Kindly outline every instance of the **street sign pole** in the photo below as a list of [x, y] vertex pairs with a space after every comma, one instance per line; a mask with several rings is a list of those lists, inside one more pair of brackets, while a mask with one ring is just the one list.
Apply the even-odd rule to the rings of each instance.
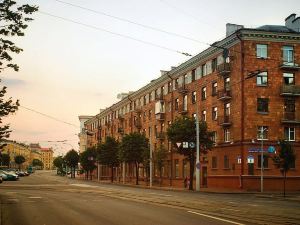
[[[200, 152], [199, 130], [199, 121], [198, 104], [198, 99], [196, 99], [197, 104], [196, 107], [196, 166], [196, 191], [200, 191]], [[189, 178], [192, 179], [194, 178]]]
[[149, 137], [150, 153], [150, 160], [149, 164], [150, 162], [149, 168], [150, 166], [150, 179], [149, 186], [151, 189], [152, 185], [152, 177], [153, 171], [152, 173], [153, 168], [152, 159], [152, 139], [151, 139], [152, 137], [151, 132], [151, 128], [149, 128]]

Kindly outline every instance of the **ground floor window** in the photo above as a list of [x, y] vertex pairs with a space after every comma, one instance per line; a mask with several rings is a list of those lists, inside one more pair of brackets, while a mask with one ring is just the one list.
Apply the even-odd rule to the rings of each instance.
[[218, 157], [214, 156], [212, 158], [212, 168], [215, 169], [217, 168], [217, 158]]
[[[269, 156], [265, 155], [263, 157], [263, 168], [268, 168], [268, 157]], [[258, 163], [258, 168], [261, 168], [261, 154], [258, 155], [258, 161], [257, 159]]]
[[175, 178], [179, 178], [179, 161], [177, 158], [175, 161]]
[[224, 157], [224, 167], [225, 169], [229, 169], [229, 158], [226, 154]]
[[295, 127], [285, 127], [284, 130], [284, 136], [285, 140], [290, 141], [295, 141]]

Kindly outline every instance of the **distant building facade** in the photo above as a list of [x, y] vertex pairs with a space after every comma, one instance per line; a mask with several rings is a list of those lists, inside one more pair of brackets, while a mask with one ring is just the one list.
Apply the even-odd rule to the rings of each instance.
[[80, 127], [80, 133], [78, 134], [79, 140], [79, 151], [80, 153], [86, 150], [88, 144], [87, 143], [87, 130], [85, 130], [84, 123], [90, 119], [94, 117], [92, 116], [87, 116], [81, 115], [80, 117], [79, 115]]
[[53, 168], [53, 149], [51, 148], [41, 148], [41, 159], [43, 163], [43, 169], [46, 170], [52, 170]]

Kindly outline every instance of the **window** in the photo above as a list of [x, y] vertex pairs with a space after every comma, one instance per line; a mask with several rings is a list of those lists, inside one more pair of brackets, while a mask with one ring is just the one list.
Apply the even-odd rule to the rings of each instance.
[[183, 110], [186, 111], [187, 111], [188, 102], [187, 101], [187, 95], [184, 95], [183, 100]]
[[287, 85], [294, 85], [295, 83], [295, 77], [293, 73], [283, 73], [284, 84]]
[[206, 111], [204, 110], [203, 109], [201, 119], [204, 121], [206, 121]]
[[285, 127], [284, 130], [284, 136], [285, 140], [290, 141], [295, 141], [295, 128], [293, 127]]
[[206, 87], [203, 87], [201, 91], [201, 96], [202, 100], [205, 100], [206, 98]]
[[184, 76], [184, 83], [182, 84], [188, 84], [189, 83], [188, 80], [188, 75], [186, 73]]
[[217, 168], [217, 158], [218, 157], [214, 156], [212, 158], [212, 168], [215, 169]]
[[179, 176], [179, 161], [177, 158], [175, 161], [175, 177], [178, 178]]
[[177, 99], [179, 98], [175, 99], [175, 110], [178, 110], [179, 108], [179, 99]]
[[225, 90], [228, 91], [230, 90], [230, 79], [228, 76], [226, 79], [225, 77], [224, 84]]
[[267, 140], [268, 138], [268, 126], [258, 126], [257, 129], [257, 139], [260, 140]]
[[192, 114], [192, 118], [194, 118], [196, 120], [197, 115], [198, 114], [194, 113]]
[[257, 85], [260, 86], [267, 86], [268, 82], [268, 74], [265, 70], [265, 72], [262, 72], [257, 75]]
[[217, 133], [218, 132], [214, 131], [212, 133], [212, 140], [214, 143], [215, 145], [217, 142]]
[[269, 47], [265, 44], [257, 44], [256, 47], [256, 52], [257, 58], [267, 58], [268, 48]]
[[295, 99], [290, 98], [286, 98], [288, 99], [285, 99], [284, 104], [284, 111], [287, 112], [293, 112], [294, 114], [295, 110]]
[[179, 83], [179, 79], [178, 77], [175, 81], [175, 85], [174, 90], [178, 89]]
[[172, 82], [168, 82], [168, 93], [171, 93], [172, 89]]
[[225, 106], [225, 108], [224, 113], [225, 117], [229, 117], [230, 115], [230, 103], [226, 103]]
[[195, 104], [196, 102], [196, 91], [192, 92], [192, 103]]
[[217, 120], [217, 107], [213, 107], [212, 110], [212, 118], [213, 120]]
[[185, 160], [183, 160], [183, 177], [185, 178], [188, 174], [187, 167], [188, 169], [187, 165], [187, 161]]
[[171, 112], [172, 110], [172, 102], [168, 102], [168, 112]]
[[196, 78], [196, 69], [193, 69], [192, 71], [191, 78], [192, 82], [194, 82]]
[[[267, 155], [263, 155], [263, 168], [268, 168], [268, 156]], [[260, 154], [256, 157], [258, 157], [258, 162], [257, 160], [258, 164], [258, 168], [261, 168], [261, 154]]]
[[151, 119], [152, 114], [152, 110], [149, 110], [148, 115], [149, 113], [149, 119]]
[[212, 61], [212, 72], [216, 71], [217, 67], [217, 58], [214, 58]]
[[230, 131], [227, 127], [225, 130], [224, 128], [224, 141], [226, 142], [230, 142]]
[[292, 46], [283, 46], [283, 63], [286, 64], [293, 64], [294, 62], [294, 50]]
[[202, 77], [206, 76], [207, 72], [206, 68], [206, 64], [203, 64], [201, 67], [201, 75]]
[[217, 82], [213, 82], [212, 85], [212, 96], [216, 96], [217, 94], [217, 85], [218, 87]]
[[268, 105], [269, 99], [267, 98], [257, 98], [257, 112], [262, 112], [264, 113], [268, 112]]
[[229, 158], [226, 154], [224, 157], [224, 169], [229, 169]]

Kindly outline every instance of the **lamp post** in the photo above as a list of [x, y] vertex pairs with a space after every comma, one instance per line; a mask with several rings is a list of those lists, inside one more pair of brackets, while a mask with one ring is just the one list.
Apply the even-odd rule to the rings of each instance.
[[[200, 191], [200, 150], [199, 129], [199, 118], [198, 105], [198, 101], [196, 97], [196, 99], [196, 131], [196, 191]], [[192, 177], [191, 179], [193, 179]]]
[[266, 130], [267, 132], [267, 128], [263, 128], [262, 126], [261, 133], [261, 152], [260, 150], [261, 154], [261, 166], [260, 164], [261, 168], [261, 186], [260, 190], [261, 188], [261, 194], [263, 191], [263, 178], [264, 162], [264, 158], [263, 145], [264, 135], [263, 135]]

